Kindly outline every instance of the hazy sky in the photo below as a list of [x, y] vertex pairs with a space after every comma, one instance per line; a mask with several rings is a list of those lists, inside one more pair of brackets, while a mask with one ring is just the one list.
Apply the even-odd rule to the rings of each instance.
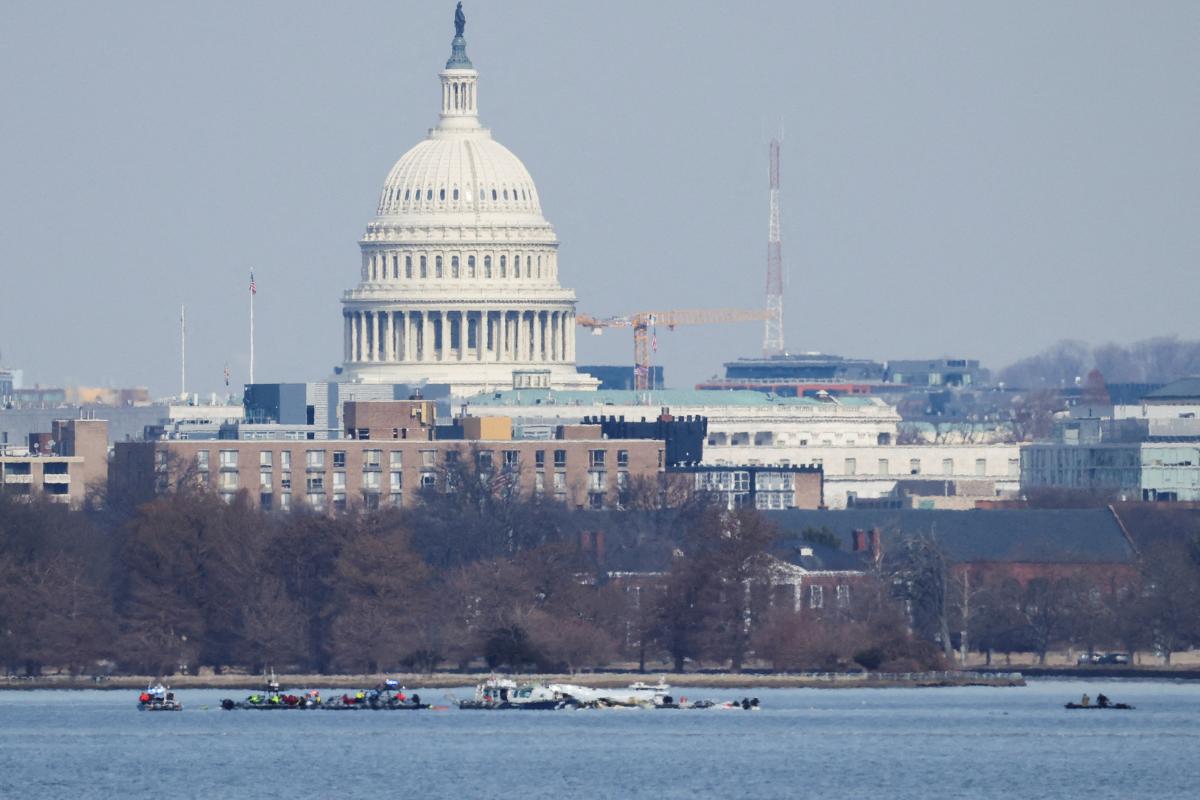
[[[1192, 2], [677, 2], [540, 2], [466, 0], [468, 52], [479, 71], [481, 120], [529, 167], [561, 242], [561, 281], [578, 292], [580, 310], [603, 315], [655, 309], [763, 305], [767, 224], [766, 138], [783, 122], [783, 243], [788, 347], [880, 359], [965, 354], [997, 367], [1061, 338], [1126, 341], [1161, 334], [1200, 338], [1200, 3]], [[256, 370], [259, 381], [323, 378], [341, 357], [340, 293], [359, 279], [358, 242], [390, 166], [434, 124], [441, 95], [436, 74], [448, 56], [454, 2], [6, 2], [0, 13], [0, 344], [4, 362], [43, 383], [148, 384], [156, 394], [178, 390], [178, 306], [189, 306], [189, 389], [218, 390], [228, 362], [235, 389], [247, 378], [247, 283], [252, 267], [258, 280]], [[761, 351], [761, 323], [661, 332], [657, 357], [673, 385], [688, 385], [719, 371], [722, 361]], [[578, 337], [580, 362], [629, 363], [633, 352], [628, 331]]]

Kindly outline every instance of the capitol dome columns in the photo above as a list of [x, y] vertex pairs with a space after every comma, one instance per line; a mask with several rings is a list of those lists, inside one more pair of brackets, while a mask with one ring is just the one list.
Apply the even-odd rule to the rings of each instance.
[[435, 363], [477, 361], [529, 364], [571, 363], [575, 357], [574, 311], [550, 308], [503, 309], [442, 307], [424, 310], [376, 309], [351, 309], [344, 314], [344, 350], [347, 361], [357, 363]]

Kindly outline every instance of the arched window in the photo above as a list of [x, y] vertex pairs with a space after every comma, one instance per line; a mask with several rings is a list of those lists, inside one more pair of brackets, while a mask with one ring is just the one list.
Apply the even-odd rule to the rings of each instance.
[[393, 254], [392, 259], [392, 276], [395, 280], [399, 278], [399, 258], [397, 254]]
[[492, 260], [490, 255], [484, 257], [484, 278], [492, 278]]
[[451, 278], [457, 279], [459, 276], [460, 261], [458, 256], [451, 256]]
[[456, 201], [459, 200], [459, 190], [457, 187], [453, 189], [452, 199]]
[[411, 254], [405, 257], [405, 275], [406, 279], [412, 279], [413, 275], [413, 266]]
[[504, 200], [508, 200], [508, 190], [505, 188], [502, 193], [503, 198]]
[[433, 192], [432, 188], [428, 188], [426, 191], [426, 200], [430, 202], [433, 198]]
[[424, 255], [420, 255], [420, 278], [424, 279], [428, 277], [427, 268], [427, 257]]
[[404, 200], [407, 202], [410, 198], [410, 194], [411, 190], [410, 189], [406, 189], [404, 195]]
[[507, 276], [507, 260], [505, 255], [501, 255], [499, 258], [499, 275], [502, 279]]
[[540, 278], [542, 277], [542, 257], [540, 254], [537, 258], [537, 277]]
[[445, 201], [446, 192], [445, 194], [445, 188], [441, 188], [439, 191], [439, 200], [441, 201]]
[[435, 257], [435, 277], [439, 279], [443, 277], [443, 257], [439, 255]]
[[476, 259], [474, 255], [468, 256], [467, 267], [467, 278], [476, 278]]
[[514, 278], [520, 278], [521, 274], [521, 258], [519, 254], [514, 256], [513, 263], [513, 268]]
[[485, 190], [481, 188], [479, 192], [479, 200], [482, 201], [486, 199], [485, 192]]
[[498, 198], [496, 189], [492, 189], [491, 194], [491, 199], [495, 202]]

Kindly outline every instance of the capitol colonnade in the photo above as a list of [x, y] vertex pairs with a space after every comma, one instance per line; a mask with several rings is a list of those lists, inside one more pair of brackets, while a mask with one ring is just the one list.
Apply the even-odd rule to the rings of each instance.
[[348, 362], [358, 364], [435, 364], [449, 362], [485, 362], [530, 365], [575, 363], [575, 315], [573, 311], [531, 308], [519, 310], [447, 305], [442, 307], [423, 306], [419, 309], [365, 309], [344, 311], [344, 348]]

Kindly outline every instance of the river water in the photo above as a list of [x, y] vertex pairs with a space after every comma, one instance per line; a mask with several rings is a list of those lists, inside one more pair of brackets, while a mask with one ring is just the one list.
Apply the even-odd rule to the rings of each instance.
[[[536, 712], [225, 712], [216, 707], [223, 696], [245, 697], [246, 691], [183, 690], [183, 713], [138, 713], [135, 691], [0, 691], [0, 797], [7, 798], [429, 798], [930, 798], [1200, 798], [1200, 684], [1130, 681], [1043, 681], [1024, 688], [675, 690], [678, 695], [727, 699], [753, 694], [762, 700], [762, 712], [633, 710]], [[1086, 692], [1136, 704], [1136, 711], [1066, 711], [1061, 704]], [[445, 702], [444, 690], [421, 692], [426, 702]]]

